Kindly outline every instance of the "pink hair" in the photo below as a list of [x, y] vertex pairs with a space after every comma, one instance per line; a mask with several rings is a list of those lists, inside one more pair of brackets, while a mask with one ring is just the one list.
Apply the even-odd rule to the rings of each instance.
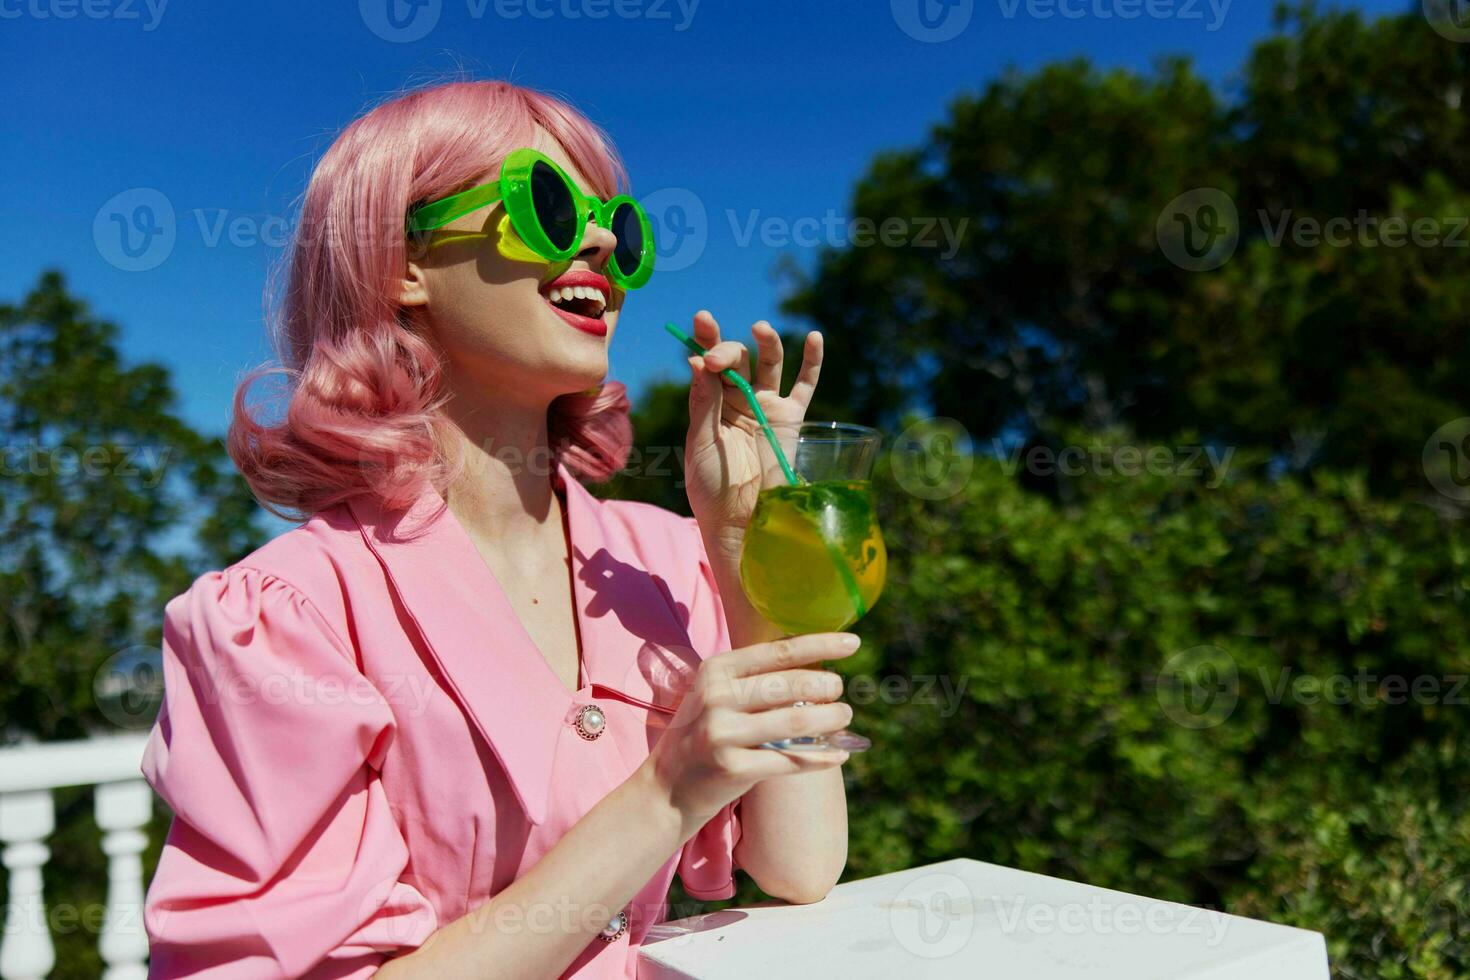
[[[264, 507], [284, 516], [306, 516], [367, 491], [391, 506], [408, 505], [426, 481], [442, 491], [463, 463], [444, 449], [451, 424], [444, 415], [439, 354], [412, 328], [391, 291], [406, 262], [405, 217], [412, 202], [440, 197], [467, 187], [495, 168], [511, 149], [529, 143], [537, 126], [555, 139], [600, 196], [609, 197], [626, 184], [626, 175], [607, 137], [578, 111], [547, 95], [499, 81], [456, 81], [415, 90], [381, 105], [349, 124], [324, 155], [309, 182], [291, 251], [284, 297], [272, 322], [273, 342], [282, 366], [251, 371], [237, 389], [227, 444], [231, 457]], [[580, 479], [605, 480], [625, 464], [632, 438], [625, 386], [610, 381], [592, 391], [555, 398], [548, 414], [548, 438], [555, 457]], [[273, 425], [257, 420], [246, 404], [247, 391], [258, 378], [283, 373], [290, 380], [285, 416]]]

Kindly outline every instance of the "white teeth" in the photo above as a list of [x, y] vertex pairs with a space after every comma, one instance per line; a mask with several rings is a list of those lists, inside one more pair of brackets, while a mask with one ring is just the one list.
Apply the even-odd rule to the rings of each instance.
[[607, 305], [607, 297], [598, 287], [578, 286], [569, 286], [547, 290], [547, 299], [554, 304], [560, 304], [569, 302], [575, 299], [591, 301], [596, 305], [596, 313], [600, 315]]

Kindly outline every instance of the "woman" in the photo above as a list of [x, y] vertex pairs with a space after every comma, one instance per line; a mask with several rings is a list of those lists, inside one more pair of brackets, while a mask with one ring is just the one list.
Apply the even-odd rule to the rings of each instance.
[[[165, 697], [143, 770], [176, 815], [145, 905], [154, 976], [619, 977], [635, 975], [638, 945], [660, 918], [674, 872], [695, 898], [729, 898], [737, 865], [770, 894], [795, 903], [822, 898], [846, 862], [842, 752], [781, 752], [757, 747], [772, 738], [840, 729], [850, 718], [838, 677], [816, 665], [856, 649], [856, 636], [832, 633], [784, 639], [745, 602], [736, 571], [741, 540], [760, 483], [754, 423], [717, 373], [749, 360], [703, 311], [692, 326], [707, 355], [693, 358], [685, 475], [694, 519], [642, 504], [595, 500], [579, 481], [605, 479], [625, 461], [631, 436], [623, 387], [601, 383], [626, 295], [647, 279], [653, 246], [640, 210], [613, 198], [623, 173], [606, 140], [582, 115], [550, 97], [497, 82], [458, 82], [409, 93], [349, 125], [317, 165], [304, 202], [279, 324], [278, 348], [290, 374], [289, 407], [275, 424], [254, 419], [239, 391], [229, 443], [234, 460], [266, 506], [310, 518], [228, 569], [203, 575], [165, 610]], [[757, 323], [754, 382], [773, 421], [800, 421], [819, 377], [821, 336], [809, 334], [794, 390], [780, 396], [782, 348], [772, 327]]]

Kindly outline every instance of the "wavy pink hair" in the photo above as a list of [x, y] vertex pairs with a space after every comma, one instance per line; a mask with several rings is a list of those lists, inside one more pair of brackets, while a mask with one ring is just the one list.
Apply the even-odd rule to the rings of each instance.
[[[405, 216], [411, 204], [462, 190], [496, 168], [510, 150], [530, 142], [538, 126], [555, 139], [604, 199], [626, 185], [626, 174], [606, 135], [576, 110], [548, 95], [498, 81], [454, 81], [412, 91], [379, 106], [351, 123], [321, 158], [308, 185], [289, 257], [284, 294], [270, 325], [280, 365], [252, 371], [237, 388], [227, 443], [231, 457], [264, 507], [284, 516], [306, 516], [367, 491], [394, 507], [407, 505], [427, 482], [441, 490], [459, 473], [463, 461], [450, 451], [439, 353], [412, 326], [392, 290], [406, 263]], [[632, 438], [628, 397], [622, 383], [609, 382], [590, 391], [558, 397], [548, 412], [548, 436], [553, 453], [576, 477], [604, 481], [625, 464]], [[269, 374], [285, 374], [289, 387], [284, 417], [274, 424], [257, 420], [245, 402], [253, 382]]]

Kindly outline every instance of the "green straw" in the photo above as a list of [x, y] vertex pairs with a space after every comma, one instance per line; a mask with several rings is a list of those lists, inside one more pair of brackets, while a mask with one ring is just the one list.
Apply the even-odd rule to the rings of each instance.
[[[803, 481], [799, 478], [790, 464], [757, 399], [755, 394], [747, 380], [732, 368], [727, 368], [720, 373], [738, 387], [744, 395], [756, 419], [760, 425], [790, 485], [795, 486], [802, 485]], [[701, 356], [709, 352], [672, 322], [666, 322], [664, 328], [694, 354]]]
[[[805, 483], [795, 473], [779, 443], [749, 383], [733, 367], [720, 372], [741, 390], [761, 427], [790, 485], [799, 486]], [[851, 602], [855, 613], [854, 621], [863, 617], [867, 611], [851, 569], [837, 548], [818, 528], [818, 537], [826, 547]], [[702, 356], [708, 352], [672, 322], [666, 322], [664, 326], [667, 331], [693, 353]]]

